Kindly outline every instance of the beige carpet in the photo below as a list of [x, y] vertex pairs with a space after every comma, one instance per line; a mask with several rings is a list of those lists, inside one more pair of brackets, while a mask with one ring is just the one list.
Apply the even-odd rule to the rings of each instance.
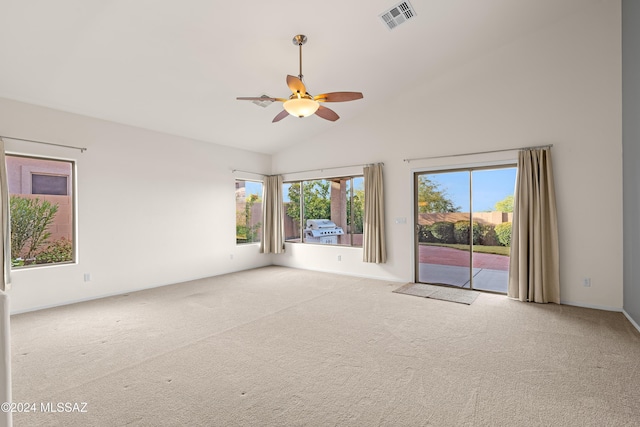
[[640, 335], [621, 314], [566, 306], [527, 304], [491, 294], [481, 294], [471, 306], [436, 300], [406, 297], [391, 292], [400, 284], [276, 267], [259, 269], [12, 317], [14, 399], [18, 402], [87, 402], [86, 413], [15, 413], [15, 426], [256, 426], [289, 425], [330, 426], [636, 426], [640, 424]]
[[454, 287], [437, 286], [420, 283], [408, 283], [393, 291], [393, 292], [408, 295], [436, 299], [465, 304], [469, 305], [473, 303], [479, 294], [479, 292], [467, 289], [453, 288]]

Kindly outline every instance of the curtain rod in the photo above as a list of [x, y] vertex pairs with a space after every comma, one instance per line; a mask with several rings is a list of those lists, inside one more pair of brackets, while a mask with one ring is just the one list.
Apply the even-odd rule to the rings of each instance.
[[[322, 168], [298, 171], [290, 172], [286, 172], [279, 175], [302, 173], [318, 171], [322, 172], [326, 170], [340, 169], [359, 166], [367, 166], [377, 164], [375, 163], [368, 163], [364, 164], [357, 164], [341, 166]], [[376, 162], [378, 163], [384, 166], [384, 162]]]
[[521, 150], [527, 150], [545, 148], [549, 148], [553, 147], [553, 144], [546, 145], [527, 147], [507, 149], [503, 149], [487, 151], [467, 153], [447, 155], [435, 156], [423, 157], [417, 158], [403, 159], [404, 162], [409, 163], [412, 161], [419, 160], [436, 159], [440, 158], [465, 156], [481, 154], [485, 154], [503, 152]]
[[61, 144], [46, 142], [36, 140], [20, 138], [9, 136], [0, 135], [0, 138], [4, 138], [14, 140], [41, 144], [60, 147], [80, 150], [81, 152], [82, 153], [88, 149], [85, 147], [79, 147]]
[[250, 171], [243, 170], [239, 169], [232, 169], [231, 173], [240, 172], [252, 174], [264, 176], [268, 176], [267, 174]]
[[[342, 166], [322, 168], [306, 170], [301, 171], [289, 172], [282, 173], [279, 175], [303, 173], [306, 172], [321, 171], [346, 168], [360, 166], [366, 166], [371, 165], [376, 163], [368, 163], [366, 164], [359, 164]], [[238, 169], [233, 169], [231, 173], [240, 172], [254, 174], [258, 175], [269, 176], [265, 174], [249, 171]], [[378, 162], [382, 165], [385, 163]]]

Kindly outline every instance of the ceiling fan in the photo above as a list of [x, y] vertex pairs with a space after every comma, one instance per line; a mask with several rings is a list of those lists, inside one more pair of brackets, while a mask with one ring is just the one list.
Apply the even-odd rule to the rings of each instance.
[[308, 38], [304, 35], [296, 35], [293, 39], [293, 44], [299, 47], [299, 75], [296, 77], [291, 75], [287, 75], [286, 82], [293, 94], [287, 99], [283, 98], [275, 98], [266, 96], [258, 97], [237, 97], [238, 100], [263, 101], [276, 101], [283, 102], [284, 110], [274, 117], [272, 122], [275, 123], [290, 115], [302, 118], [314, 114], [324, 119], [331, 121], [335, 121], [340, 118], [334, 111], [320, 104], [326, 102], [342, 102], [355, 100], [363, 98], [362, 92], [334, 92], [326, 93], [314, 96], [308, 93], [303, 81], [302, 68], [302, 47], [306, 42]]

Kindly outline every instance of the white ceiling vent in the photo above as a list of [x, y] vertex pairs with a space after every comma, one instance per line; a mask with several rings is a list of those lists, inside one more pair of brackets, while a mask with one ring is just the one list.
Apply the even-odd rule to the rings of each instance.
[[261, 107], [265, 108], [274, 102], [269, 99], [273, 98], [268, 95], [264, 94], [259, 97], [264, 98], [266, 99], [264, 100], [255, 100], [251, 102]]
[[382, 20], [389, 30], [393, 30], [395, 28], [399, 25], [404, 23], [408, 20], [416, 16], [415, 10], [412, 6], [408, 1], [404, 1], [391, 8], [391, 9], [379, 15]]

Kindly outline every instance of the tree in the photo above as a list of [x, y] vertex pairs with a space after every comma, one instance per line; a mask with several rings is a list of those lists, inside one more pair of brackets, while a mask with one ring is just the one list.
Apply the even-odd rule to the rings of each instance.
[[364, 199], [364, 189], [353, 190], [353, 225], [351, 222], [351, 205], [347, 200], [347, 224], [351, 226], [351, 232], [358, 234], [363, 232]]
[[514, 204], [514, 196], [512, 195], [508, 195], [510, 196], [506, 196], [503, 200], [497, 202], [494, 206], [494, 210], [500, 212], [513, 212]]
[[418, 209], [419, 213], [436, 213], [459, 212], [460, 208], [459, 206], [455, 206], [453, 202], [447, 194], [446, 189], [441, 189], [439, 184], [432, 181], [425, 175], [421, 175], [418, 179]]
[[[324, 180], [314, 180], [312, 181], [305, 181], [302, 186], [302, 190], [304, 201], [304, 219], [327, 219], [331, 217], [330, 194], [330, 181]], [[290, 202], [287, 207], [287, 215], [293, 219], [295, 223], [299, 226], [300, 216], [300, 197], [301, 192], [300, 189], [301, 183], [294, 183], [289, 186], [288, 195]]]
[[261, 222], [258, 222], [252, 225], [252, 209], [254, 204], [261, 200], [257, 194], [251, 194], [247, 199], [245, 206], [245, 214], [246, 236], [248, 242], [254, 242], [259, 241], [258, 231], [261, 226]]
[[38, 249], [47, 243], [51, 234], [48, 230], [53, 221], [58, 210], [58, 205], [38, 199], [23, 198], [18, 196], [12, 195], [10, 199], [11, 239], [11, 256], [14, 260], [21, 257], [26, 250], [24, 257], [28, 260], [32, 260], [35, 256]]
[[260, 241], [258, 234], [261, 225], [260, 221], [252, 225], [252, 211], [253, 205], [257, 202], [261, 202], [260, 197], [256, 194], [250, 194], [245, 200], [244, 212], [241, 221], [237, 220], [236, 231], [236, 237], [237, 243], [251, 243]]

